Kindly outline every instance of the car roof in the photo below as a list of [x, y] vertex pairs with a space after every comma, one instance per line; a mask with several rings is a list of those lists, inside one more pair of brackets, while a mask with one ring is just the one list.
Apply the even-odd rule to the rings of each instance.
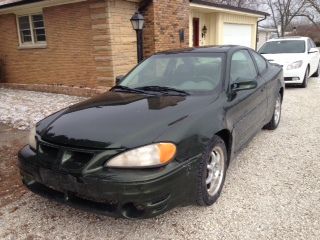
[[288, 41], [293, 40], [308, 40], [309, 38], [310, 37], [295, 36], [286, 36], [288, 37], [283, 37], [271, 39], [266, 42], [277, 41], [286, 41], [290, 40]]
[[247, 47], [236, 45], [215, 45], [211, 46], [195, 47], [179, 49], [163, 51], [162, 52], [158, 52], [157, 55], [160, 54], [167, 54], [186, 53], [226, 53], [235, 51], [239, 49], [250, 49]]

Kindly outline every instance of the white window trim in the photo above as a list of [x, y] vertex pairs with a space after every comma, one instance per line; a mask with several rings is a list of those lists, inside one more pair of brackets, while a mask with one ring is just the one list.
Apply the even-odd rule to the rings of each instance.
[[[35, 13], [22, 14], [16, 15], [17, 32], [18, 32], [19, 45], [18, 49], [22, 49], [41, 48], [46, 48], [47, 46], [47, 41], [35, 42], [34, 37], [34, 29], [32, 19], [32, 15], [42, 14], [43, 18], [45, 32], [46, 34], [46, 30], [44, 17], [43, 12], [33, 12]], [[31, 36], [32, 42], [23, 43], [21, 37], [21, 33], [19, 23], [19, 17], [23, 17], [24, 16], [28, 16], [29, 20]], [[47, 37], [47, 34], [46, 35]]]

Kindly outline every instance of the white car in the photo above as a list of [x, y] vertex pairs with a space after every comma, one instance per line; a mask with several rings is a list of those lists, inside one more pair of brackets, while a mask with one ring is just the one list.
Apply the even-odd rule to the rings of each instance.
[[284, 78], [286, 84], [298, 84], [303, 87], [306, 87], [308, 83], [308, 78], [311, 76], [319, 77], [319, 71], [318, 73], [320, 56], [319, 50], [311, 39], [307, 37], [284, 37], [286, 38], [272, 39], [268, 41], [260, 48], [259, 53], [263, 55], [268, 61], [272, 63], [276, 63], [283, 66]]

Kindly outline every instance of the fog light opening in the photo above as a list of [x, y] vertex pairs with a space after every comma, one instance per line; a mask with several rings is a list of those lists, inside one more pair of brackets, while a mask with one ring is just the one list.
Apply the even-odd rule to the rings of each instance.
[[27, 186], [29, 186], [35, 183], [36, 182], [32, 175], [24, 173], [21, 173], [22, 178], [22, 182]]
[[143, 205], [135, 203], [130, 202], [123, 205], [121, 211], [123, 216], [127, 218], [138, 218], [142, 216], [145, 212], [145, 207]]

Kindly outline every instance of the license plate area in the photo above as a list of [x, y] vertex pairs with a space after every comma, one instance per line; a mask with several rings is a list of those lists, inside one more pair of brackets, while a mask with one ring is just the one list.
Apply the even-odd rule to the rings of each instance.
[[43, 184], [48, 187], [61, 192], [74, 191], [76, 188], [76, 184], [77, 180], [76, 177], [72, 176], [72, 175], [54, 171], [46, 169], [40, 168], [40, 170], [39, 171], [42, 183]]

